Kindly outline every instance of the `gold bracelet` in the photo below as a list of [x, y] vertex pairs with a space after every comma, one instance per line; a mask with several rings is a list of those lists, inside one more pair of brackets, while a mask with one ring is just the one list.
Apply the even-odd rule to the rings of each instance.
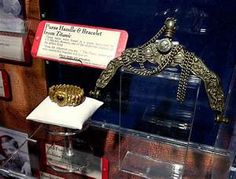
[[77, 106], [79, 105], [85, 100], [84, 91], [83, 89], [77, 86], [73, 85], [60, 84], [58, 85], [54, 85], [49, 88], [49, 96], [51, 100], [52, 101], [56, 103], [60, 106]]

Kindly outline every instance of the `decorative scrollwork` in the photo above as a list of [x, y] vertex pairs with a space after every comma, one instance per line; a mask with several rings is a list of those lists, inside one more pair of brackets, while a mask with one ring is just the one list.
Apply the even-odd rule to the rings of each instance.
[[[89, 93], [93, 96], [97, 98], [100, 94], [100, 89], [105, 88], [112, 78], [116, 72], [120, 67], [124, 67], [126, 70], [138, 75], [147, 76], [159, 74], [162, 71], [169, 66], [175, 66], [177, 65], [181, 67], [181, 71], [178, 89], [177, 92], [177, 100], [183, 103], [185, 96], [187, 83], [191, 73], [202, 79], [205, 85], [205, 88], [209, 99], [210, 107], [216, 112], [216, 116], [215, 120], [218, 122], [228, 122], [227, 118], [223, 117], [224, 107], [224, 95], [222, 89], [220, 85], [220, 81], [216, 74], [209, 70], [202, 61], [201, 59], [191, 52], [189, 52], [181, 45], [173, 45], [172, 38], [176, 28], [176, 20], [172, 18], [167, 18], [164, 25], [154, 37], [150, 40], [144, 44], [136, 48], [129, 48], [124, 51], [121, 56], [114, 59], [110, 62], [105, 70], [101, 74], [96, 83], [96, 86], [94, 90]], [[165, 38], [159, 39], [159, 38], [162, 34]], [[147, 62], [150, 66], [146, 67]]]

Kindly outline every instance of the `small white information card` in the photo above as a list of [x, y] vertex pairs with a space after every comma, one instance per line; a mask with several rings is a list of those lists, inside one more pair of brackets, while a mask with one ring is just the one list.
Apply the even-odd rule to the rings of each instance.
[[9, 63], [20, 63], [22, 64], [30, 62], [30, 58], [31, 58], [30, 54], [30, 50], [31, 46], [30, 47], [29, 40], [27, 34], [18, 34], [14, 33], [0, 32], [0, 62]]
[[48, 60], [52, 60], [64, 63], [68, 63], [74, 65], [82, 65], [91, 67], [105, 69], [110, 60], [120, 55], [125, 48], [128, 36], [127, 32], [123, 30], [119, 30], [99, 27], [95, 27], [75, 24], [68, 24], [56, 22], [46, 21], [42, 21], [39, 25], [37, 31], [34, 41], [32, 49], [32, 56], [42, 58]]

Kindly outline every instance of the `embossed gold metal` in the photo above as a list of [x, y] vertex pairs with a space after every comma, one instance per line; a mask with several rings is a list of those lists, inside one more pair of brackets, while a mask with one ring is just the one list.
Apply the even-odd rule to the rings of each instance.
[[84, 90], [81, 88], [77, 86], [73, 85], [60, 84], [58, 85], [54, 85], [49, 88], [49, 96], [51, 100], [52, 101], [56, 103], [60, 106], [75, 106], [79, 105], [83, 102], [85, 98], [84, 94]]
[[[227, 123], [228, 119], [223, 116], [224, 108], [224, 95], [222, 89], [220, 85], [220, 80], [218, 76], [213, 72], [209, 70], [202, 60], [193, 53], [186, 50], [185, 47], [179, 44], [173, 44], [172, 39], [176, 29], [176, 20], [172, 18], [167, 18], [163, 26], [154, 37], [144, 44], [135, 48], [129, 48], [124, 51], [122, 55], [110, 61], [105, 70], [103, 70], [99, 78], [97, 79], [95, 89], [89, 93], [90, 95], [97, 98], [101, 94], [100, 89], [105, 88], [119, 68], [124, 67], [126, 70], [138, 75], [147, 76], [159, 74], [162, 71], [169, 66], [181, 66], [181, 71], [179, 83], [177, 91], [177, 100], [183, 103], [185, 96], [187, 83], [189, 78], [192, 73], [203, 80], [208, 97], [210, 106], [212, 110], [216, 112], [216, 116], [215, 120], [218, 122], [222, 122]], [[152, 65], [150, 69], [145, 66], [146, 62]], [[162, 34], [165, 38], [159, 39], [159, 38]]]

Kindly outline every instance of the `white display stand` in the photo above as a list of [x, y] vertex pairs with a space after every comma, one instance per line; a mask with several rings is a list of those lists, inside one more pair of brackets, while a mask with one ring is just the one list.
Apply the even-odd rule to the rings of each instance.
[[93, 114], [103, 103], [103, 102], [87, 97], [83, 103], [75, 107], [71, 106], [60, 107], [55, 103], [51, 101], [49, 97], [46, 97], [26, 118], [26, 119], [46, 124], [49, 124], [63, 127], [73, 129], [77, 129], [82, 130], [84, 124]]
[[[89, 119], [93, 114], [103, 103], [103, 102], [87, 97], [83, 103], [77, 106], [70, 106], [60, 107], [55, 103], [51, 101], [49, 97], [46, 97], [27, 117], [26, 119], [46, 124], [50, 125], [59, 126], [65, 129], [62, 131], [48, 131], [49, 134], [53, 136], [59, 136], [64, 137], [64, 147], [61, 147], [61, 155], [62, 155], [61, 159], [53, 162], [48, 161], [47, 164], [53, 169], [58, 172], [77, 172], [84, 173], [90, 166], [81, 159], [85, 158], [89, 158], [86, 156], [90, 155], [90, 159], [95, 160], [91, 154], [85, 153], [78, 151], [73, 148], [73, 144], [72, 137], [82, 132], [88, 128], [89, 124]], [[46, 152], [51, 154], [55, 147], [55, 142], [48, 147], [46, 147]]]

